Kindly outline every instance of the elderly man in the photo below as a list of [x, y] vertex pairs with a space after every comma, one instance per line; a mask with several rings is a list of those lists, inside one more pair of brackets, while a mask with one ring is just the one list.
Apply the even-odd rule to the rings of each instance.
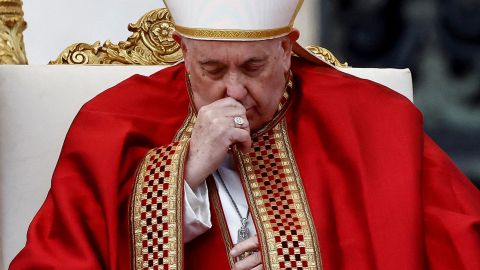
[[[408, 99], [380, 85], [344, 74], [309, 54], [296, 43], [299, 33], [291, 27], [302, 0], [165, 1], [176, 23], [176, 39], [181, 45], [186, 61], [148, 77], [136, 76], [103, 93], [85, 105], [75, 120], [65, 142], [48, 197], [29, 229], [27, 245], [10, 265], [13, 269], [235, 269], [480, 269], [480, 194], [431, 140], [423, 134], [421, 114]], [[292, 50], [301, 56], [292, 58]]]

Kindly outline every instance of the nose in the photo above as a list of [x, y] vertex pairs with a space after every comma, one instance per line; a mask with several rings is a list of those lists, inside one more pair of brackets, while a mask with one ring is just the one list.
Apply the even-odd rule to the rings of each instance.
[[226, 76], [225, 81], [225, 85], [226, 89], [225, 93], [227, 97], [231, 97], [237, 100], [237, 101], [241, 101], [247, 94], [247, 90], [245, 85], [244, 80], [241, 75], [239, 75], [236, 73], [231, 73]]

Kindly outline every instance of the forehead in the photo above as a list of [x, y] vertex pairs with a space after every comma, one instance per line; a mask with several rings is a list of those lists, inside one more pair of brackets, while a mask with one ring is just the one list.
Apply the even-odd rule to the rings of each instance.
[[276, 49], [280, 48], [280, 39], [265, 40], [259, 41], [219, 41], [201, 40], [183, 39], [190, 56], [200, 61], [207, 60], [226, 60], [237, 59], [239, 60], [260, 57], [267, 57], [274, 53]]

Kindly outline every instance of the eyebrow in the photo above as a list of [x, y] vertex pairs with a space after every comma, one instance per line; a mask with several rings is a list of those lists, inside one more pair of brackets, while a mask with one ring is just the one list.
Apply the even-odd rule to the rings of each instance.
[[[243, 62], [240, 66], [244, 66], [250, 64], [251, 64], [268, 61], [267, 60], [267, 56], [263, 57], [253, 57]], [[204, 61], [198, 61], [200, 65], [205, 66], [225, 66], [222, 62], [215, 60], [206, 60]]]
[[250, 59], [249, 59], [243, 63], [242, 64], [241, 66], [245, 66], [251, 64], [262, 63], [267, 61], [267, 57], [254, 57]]
[[199, 64], [202, 65], [223, 65], [220, 61], [212, 60], [207, 60], [205, 61], [199, 61]]

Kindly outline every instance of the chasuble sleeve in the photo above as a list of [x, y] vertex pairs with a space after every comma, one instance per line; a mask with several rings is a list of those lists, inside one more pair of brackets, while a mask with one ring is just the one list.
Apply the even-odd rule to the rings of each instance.
[[428, 258], [429, 269], [440, 269], [473, 270], [480, 269], [480, 192], [455, 166], [449, 158], [430, 138], [426, 137], [424, 153], [424, 205], [426, 240], [426, 247]]

